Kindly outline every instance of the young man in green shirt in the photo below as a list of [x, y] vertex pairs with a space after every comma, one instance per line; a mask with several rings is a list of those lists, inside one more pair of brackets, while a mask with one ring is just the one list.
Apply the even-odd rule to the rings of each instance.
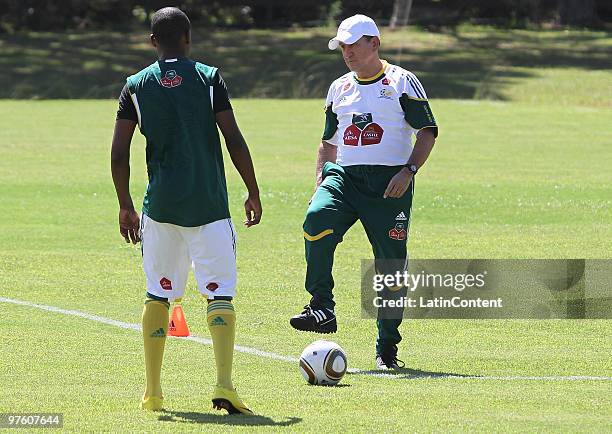
[[[111, 160], [112, 174], [119, 202], [119, 230], [127, 242], [142, 243], [143, 262], [147, 283], [147, 291], [142, 320], [146, 370], [146, 388], [141, 403], [143, 409], [160, 410], [164, 407], [160, 380], [162, 360], [168, 323], [169, 302], [182, 297], [191, 263], [201, 293], [208, 299], [207, 320], [213, 343], [217, 372], [217, 383], [212, 396], [213, 407], [233, 413], [253, 414], [237, 395], [231, 380], [235, 331], [235, 316], [232, 300], [235, 295], [236, 278], [235, 233], [230, 217], [220, 138], [217, 127], [222, 131], [231, 159], [247, 187], [248, 195], [245, 205], [247, 227], [259, 224], [262, 212], [258, 187], [248, 147], [236, 123], [225, 85], [217, 68], [188, 59], [191, 38], [189, 18], [179, 9], [168, 7], [155, 12], [151, 26], [151, 41], [160, 59], [129, 78], [121, 94], [113, 139]], [[146, 162], [149, 181], [142, 208], [142, 220], [134, 208], [129, 190], [130, 168], [129, 164], [130, 144], [136, 124], [146, 139]]]

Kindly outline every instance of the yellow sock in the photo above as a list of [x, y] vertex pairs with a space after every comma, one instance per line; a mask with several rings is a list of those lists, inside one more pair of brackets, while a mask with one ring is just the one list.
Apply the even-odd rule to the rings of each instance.
[[142, 326], [144, 342], [144, 346], [146, 373], [146, 387], [143, 399], [153, 396], [154, 397], [162, 398], [162, 392], [160, 380], [162, 363], [167, 331], [169, 318], [169, 302], [147, 299], [144, 306], [142, 318]]
[[235, 334], [235, 315], [234, 308], [231, 301], [221, 300], [214, 300], [208, 304], [207, 315], [207, 320], [208, 326], [212, 339], [217, 371], [217, 385], [224, 388], [232, 390], [233, 388], [231, 377], [233, 358]]

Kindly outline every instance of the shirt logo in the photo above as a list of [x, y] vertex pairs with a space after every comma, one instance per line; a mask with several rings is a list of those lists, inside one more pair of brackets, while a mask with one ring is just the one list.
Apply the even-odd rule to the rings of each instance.
[[165, 74], [161, 81], [162, 86], [168, 88], [172, 88], [181, 85], [182, 81], [182, 77], [174, 70], [168, 70]]
[[351, 125], [345, 129], [343, 138], [344, 140], [344, 144], [348, 146], [358, 146], [361, 132], [359, 128], [355, 125]]
[[352, 124], [347, 127], [343, 135], [344, 145], [351, 146], [359, 146], [360, 140], [362, 146], [378, 144], [381, 142], [384, 132], [383, 128], [373, 121], [372, 113], [364, 113], [362, 114], [354, 114], [352, 120]]
[[393, 94], [393, 92], [392, 90], [387, 88], [384, 88], [380, 90], [379, 97], [377, 98], [382, 99], [380, 98], [387, 99], [391, 99]]
[[390, 80], [389, 79], [385, 77], [384, 79], [383, 77], [382, 84], [384, 85], [388, 85], [390, 84]]
[[352, 123], [357, 126], [360, 130], [362, 129], [368, 124], [373, 122], [373, 118], [371, 113], [364, 113], [362, 114], [354, 114], [352, 118]]
[[371, 123], [363, 129], [361, 136], [361, 141], [363, 146], [377, 144], [381, 142], [384, 131], [379, 125], [375, 123]]

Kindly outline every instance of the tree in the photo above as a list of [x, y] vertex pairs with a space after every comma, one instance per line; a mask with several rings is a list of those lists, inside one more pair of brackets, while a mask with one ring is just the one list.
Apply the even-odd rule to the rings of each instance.
[[402, 27], [406, 26], [408, 21], [413, 1], [414, 0], [395, 0], [392, 14], [390, 22], [390, 29], [393, 30], [398, 27]]
[[560, 24], [565, 25], [587, 26], [593, 24], [596, 15], [595, 10], [595, 4], [594, 0], [559, 0], [558, 8]]

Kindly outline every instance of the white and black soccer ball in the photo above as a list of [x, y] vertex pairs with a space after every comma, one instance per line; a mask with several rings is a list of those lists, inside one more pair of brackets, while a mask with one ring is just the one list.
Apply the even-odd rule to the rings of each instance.
[[345, 351], [337, 344], [333, 342], [324, 340], [319, 340], [314, 342], [305, 348], [301, 355], [299, 364], [301, 374], [309, 384], [330, 386], [338, 383], [343, 377], [347, 370], [347, 359]]

